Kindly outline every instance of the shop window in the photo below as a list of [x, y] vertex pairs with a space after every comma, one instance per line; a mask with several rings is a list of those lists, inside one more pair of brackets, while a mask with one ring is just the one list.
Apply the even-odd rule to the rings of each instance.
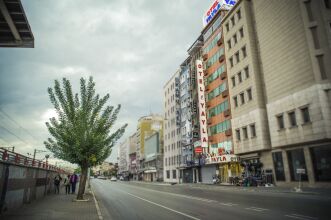
[[173, 179], [176, 179], [176, 170], [171, 171], [173, 172]]
[[171, 178], [170, 177], [170, 171], [168, 170], [166, 171], [167, 179]]
[[292, 127], [298, 126], [297, 125], [295, 112], [293, 111], [288, 113], [288, 115], [291, 128]]
[[299, 181], [300, 175], [301, 175], [301, 180], [304, 181], [308, 181], [308, 177], [307, 174], [300, 174], [297, 173], [297, 169], [305, 169], [306, 173], [307, 173], [303, 149], [297, 149], [295, 150], [287, 151], [287, 154], [290, 172], [292, 182], [293, 181]]
[[284, 118], [283, 114], [276, 116], [279, 130], [284, 129], [285, 125], [284, 127]]
[[307, 123], [311, 122], [310, 121], [310, 116], [308, 107], [305, 107], [300, 109], [301, 110], [302, 120], [304, 124]]
[[310, 148], [310, 151], [312, 159], [314, 169], [315, 179], [317, 181], [331, 181], [331, 150], [329, 146], [324, 146], [322, 147], [318, 147]]
[[282, 152], [275, 152], [273, 153], [272, 154], [273, 160], [275, 172], [277, 182], [278, 181], [285, 181], [285, 176], [283, 160], [282, 156]]

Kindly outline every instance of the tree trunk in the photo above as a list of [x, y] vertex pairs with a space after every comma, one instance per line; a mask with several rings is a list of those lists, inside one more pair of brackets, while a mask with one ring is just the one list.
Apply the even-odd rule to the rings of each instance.
[[85, 191], [86, 182], [88, 169], [88, 166], [81, 166], [81, 174], [80, 179], [78, 192], [77, 196], [77, 200], [83, 200], [83, 196]]

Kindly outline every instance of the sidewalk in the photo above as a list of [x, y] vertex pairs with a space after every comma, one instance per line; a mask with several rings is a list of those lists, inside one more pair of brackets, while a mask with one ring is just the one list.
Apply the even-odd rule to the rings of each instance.
[[90, 199], [86, 202], [73, 202], [77, 195], [71, 195], [73, 194], [65, 195], [62, 191], [62, 194], [57, 195], [51, 194], [40, 199], [36, 200], [29, 204], [26, 204], [22, 207], [16, 210], [12, 210], [0, 217], [0, 219], [5, 220], [55, 220], [99, 220], [93, 196], [91, 193], [86, 194], [83, 199]]

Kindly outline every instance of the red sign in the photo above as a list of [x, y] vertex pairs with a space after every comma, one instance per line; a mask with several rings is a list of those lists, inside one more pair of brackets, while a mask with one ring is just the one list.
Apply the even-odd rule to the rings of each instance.
[[195, 147], [195, 152], [196, 154], [201, 153], [202, 153], [202, 147], [197, 147], [196, 149]]

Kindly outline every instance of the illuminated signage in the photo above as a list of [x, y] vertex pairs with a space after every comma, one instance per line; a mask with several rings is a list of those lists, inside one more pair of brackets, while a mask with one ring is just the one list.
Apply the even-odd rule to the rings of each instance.
[[194, 149], [196, 154], [202, 153], [203, 149], [202, 151], [202, 147], [198, 147]]
[[233, 162], [239, 162], [240, 160], [240, 158], [234, 155], [221, 155], [223, 156], [218, 156], [206, 157], [205, 162], [206, 160], [206, 164], [224, 163]]
[[235, 5], [236, 1], [237, 0], [216, 0], [211, 6], [205, 13], [203, 16], [203, 26], [205, 27], [213, 18], [216, 14], [221, 8], [229, 10], [233, 6]]
[[199, 116], [200, 126], [200, 135], [201, 147], [208, 147], [208, 142], [207, 125], [206, 121], [207, 122], [205, 102], [205, 93], [204, 95], [205, 89], [203, 75], [203, 68], [202, 61], [200, 60], [196, 60], [197, 77], [198, 93]]

